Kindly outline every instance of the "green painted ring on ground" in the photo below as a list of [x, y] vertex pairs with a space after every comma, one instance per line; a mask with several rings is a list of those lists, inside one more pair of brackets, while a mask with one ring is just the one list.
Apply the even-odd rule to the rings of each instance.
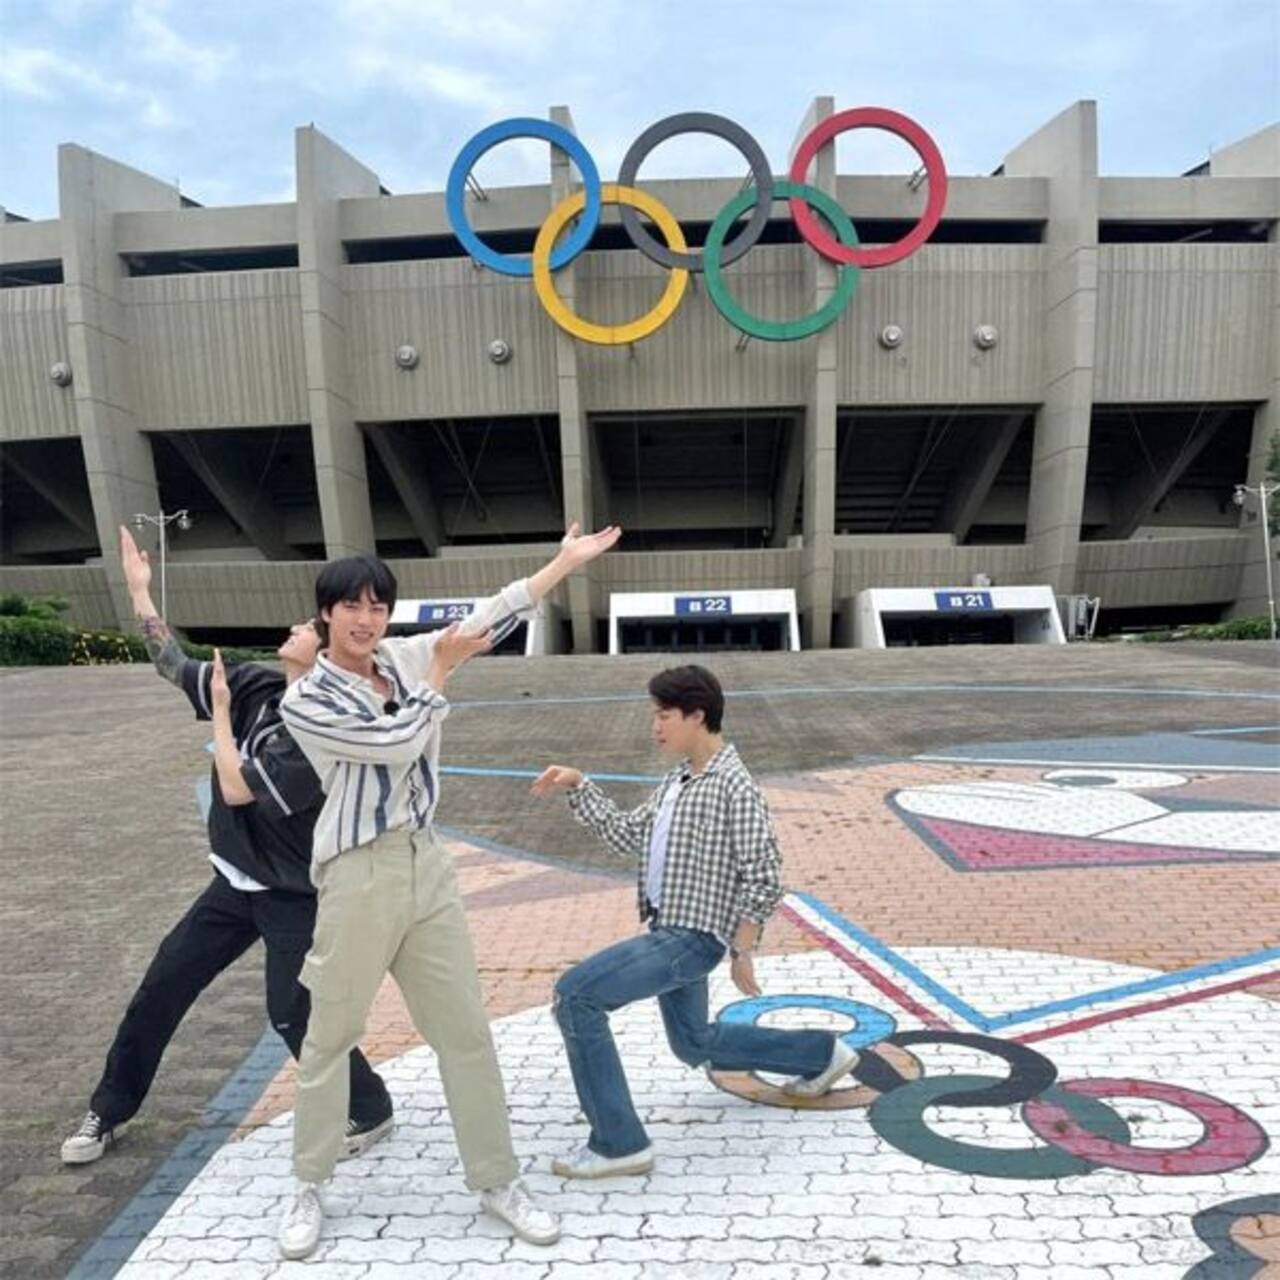
[[[950, 1075], [915, 1080], [878, 1098], [870, 1107], [869, 1120], [876, 1133], [901, 1151], [933, 1165], [963, 1173], [1011, 1179], [1048, 1180], [1092, 1172], [1096, 1164], [1054, 1146], [1015, 1148], [986, 1147], [945, 1137], [928, 1128], [923, 1119], [924, 1110], [933, 1105], [946, 1106], [946, 1095], [1006, 1083], [1000, 1078], [978, 1075]], [[1122, 1143], [1128, 1142], [1129, 1127], [1122, 1116], [1108, 1105], [1052, 1087], [1039, 1096], [1066, 1108], [1085, 1131]]]
[[[789, 322], [765, 320], [750, 313], [733, 298], [723, 277], [721, 256], [726, 237], [737, 218], [758, 201], [758, 191], [751, 185], [723, 207], [709, 230], [703, 252], [703, 264], [707, 288], [714, 305], [729, 322], [748, 335], [770, 341], [790, 341], [810, 336], [825, 328], [835, 320], [855, 294], [861, 269], [854, 266], [841, 266], [836, 287], [827, 303], [809, 315]], [[834, 198], [809, 185], [777, 180], [772, 191], [775, 199], [801, 198], [815, 207], [833, 226], [841, 244], [855, 248], [860, 242], [852, 221]]]

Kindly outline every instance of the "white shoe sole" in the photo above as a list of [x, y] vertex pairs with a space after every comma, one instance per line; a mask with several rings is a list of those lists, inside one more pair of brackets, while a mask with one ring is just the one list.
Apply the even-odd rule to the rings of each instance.
[[101, 1143], [91, 1147], [70, 1148], [63, 1146], [60, 1153], [62, 1163], [68, 1165], [81, 1165], [91, 1163], [101, 1159], [106, 1152], [107, 1144]]
[[392, 1133], [395, 1127], [394, 1117], [389, 1117], [373, 1129], [351, 1138], [344, 1138], [344, 1146], [339, 1155], [339, 1161], [355, 1158], [363, 1154], [378, 1142]]
[[304, 1247], [298, 1246], [288, 1246], [282, 1241], [278, 1241], [279, 1250], [282, 1257], [287, 1260], [302, 1260], [311, 1255], [318, 1246], [319, 1238]]
[[589, 1167], [574, 1166], [559, 1158], [553, 1159], [551, 1169], [554, 1174], [568, 1179], [597, 1180], [612, 1177], [643, 1175], [653, 1170], [655, 1157], [650, 1153], [634, 1160], [623, 1158], [605, 1165]]
[[541, 1235], [522, 1229], [504, 1215], [486, 1205], [483, 1210], [490, 1216], [505, 1224], [515, 1236], [527, 1243], [534, 1245], [543, 1246], [551, 1245], [559, 1240], [561, 1236], [561, 1230], [559, 1226], [555, 1228], [553, 1233]]
[[837, 1069], [829, 1069], [820, 1076], [811, 1081], [793, 1081], [783, 1086], [783, 1091], [787, 1096], [805, 1099], [811, 1099], [821, 1097], [830, 1092], [836, 1083], [854, 1071], [860, 1061], [860, 1055], [855, 1052], [851, 1058]]

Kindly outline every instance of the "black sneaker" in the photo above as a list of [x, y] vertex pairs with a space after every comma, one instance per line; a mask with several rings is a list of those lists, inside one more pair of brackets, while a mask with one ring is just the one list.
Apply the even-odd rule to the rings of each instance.
[[61, 1146], [61, 1158], [64, 1164], [82, 1164], [94, 1162], [103, 1156], [108, 1146], [115, 1145], [115, 1130], [106, 1126], [101, 1118], [93, 1111], [89, 1110], [76, 1133], [66, 1139]]
[[394, 1117], [389, 1115], [381, 1119], [370, 1122], [362, 1122], [352, 1118], [348, 1119], [344, 1135], [345, 1153], [340, 1155], [339, 1159], [347, 1159], [359, 1156], [394, 1130]]

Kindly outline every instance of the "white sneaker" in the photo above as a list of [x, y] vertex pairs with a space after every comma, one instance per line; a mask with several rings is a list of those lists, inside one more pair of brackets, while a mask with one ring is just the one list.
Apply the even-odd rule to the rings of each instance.
[[548, 1245], [559, 1239], [561, 1231], [558, 1217], [547, 1209], [540, 1207], [523, 1182], [518, 1179], [503, 1186], [484, 1190], [480, 1197], [483, 1208], [507, 1223], [520, 1238], [531, 1244]]
[[96, 1161], [105, 1153], [107, 1147], [115, 1144], [116, 1139], [114, 1130], [105, 1126], [103, 1121], [94, 1111], [89, 1110], [76, 1133], [66, 1139], [61, 1146], [61, 1161], [66, 1164], [84, 1164]]
[[654, 1167], [654, 1155], [652, 1145], [647, 1146], [640, 1151], [623, 1157], [611, 1158], [598, 1154], [585, 1144], [570, 1156], [555, 1158], [552, 1163], [552, 1172], [564, 1178], [595, 1179], [615, 1176], [638, 1175], [649, 1172]]
[[315, 1249], [320, 1236], [324, 1218], [324, 1211], [318, 1184], [296, 1180], [294, 1194], [287, 1203], [278, 1234], [278, 1243], [283, 1258], [294, 1260], [305, 1258]]
[[837, 1081], [855, 1068], [859, 1060], [859, 1054], [847, 1046], [842, 1039], [836, 1038], [831, 1059], [826, 1069], [814, 1078], [795, 1077], [783, 1086], [783, 1092], [793, 1097], [814, 1098], [827, 1093]]

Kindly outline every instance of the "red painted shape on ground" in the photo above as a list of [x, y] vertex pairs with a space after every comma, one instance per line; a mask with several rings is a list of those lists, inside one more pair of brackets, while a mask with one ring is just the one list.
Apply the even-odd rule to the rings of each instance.
[[969, 868], [975, 870], [1014, 870], [1022, 868], [1061, 865], [1104, 865], [1117, 864], [1256, 860], [1257, 854], [1195, 847], [1138, 844], [1010, 830], [983, 825], [917, 817], [917, 821]]

